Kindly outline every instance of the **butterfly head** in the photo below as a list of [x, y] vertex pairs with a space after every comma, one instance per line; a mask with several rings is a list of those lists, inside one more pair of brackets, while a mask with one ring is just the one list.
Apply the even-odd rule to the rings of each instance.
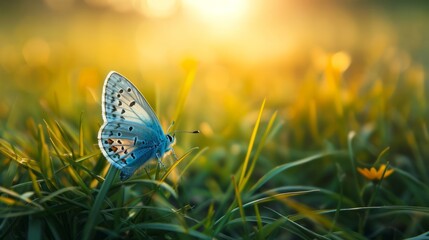
[[167, 145], [169, 146], [173, 146], [174, 145], [176, 141], [175, 134], [171, 135], [172, 134], [166, 134], [166, 138], [168, 143]]

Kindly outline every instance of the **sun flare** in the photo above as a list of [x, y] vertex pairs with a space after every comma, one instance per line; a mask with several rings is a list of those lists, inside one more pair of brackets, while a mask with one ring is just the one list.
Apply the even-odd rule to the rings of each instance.
[[243, 0], [184, 0], [184, 7], [189, 10], [191, 14], [198, 15], [200, 18], [209, 23], [219, 23], [221, 24], [226, 23], [230, 23], [238, 20], [242, 18], [247, 9], [247, 1]]

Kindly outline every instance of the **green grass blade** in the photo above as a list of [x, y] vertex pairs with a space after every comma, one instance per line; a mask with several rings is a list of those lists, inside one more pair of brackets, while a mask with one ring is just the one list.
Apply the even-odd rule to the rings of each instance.
[[245, 186], [250, 178], [251, 178], [253, 171], [256, 165], [256, 162], [262, 150], [265, 145], [267, 138], [269, 135], [271, 131], [271, 129], [273, 125], [277, 115], [277, 110], [271, 117], [267, 127], [258, 145], [258, 147], [252, 159], [250, 168], [249, 169], [243, 181], [243, 186]]
[[84, 139], [83, 122], [83, 115], [82, 113], [80, 117], [79, 128], [79, 157], [83, 157], [84, 155]]
[[247, 175], [251, 175], [251, 172], [247, 172], [247, 167], [249, 163], [250, 157], [252, 151], [256, 136], [260, 123], [263, 111], [265, 104], [265, 99], [264, 99], [260, 109], [259, 114], [256, 121], [248, 146], [246, 155], [244, 161], [242, 165], [241, 172], [238, 184], [239, 191], [241, 191], [244, 189], [245, 185], [244, 177]]
[[123, 230], [131, 230], [131, 228], [137, 228], [147, 230], [160, 230], [166, 232], [171, 232], [176, 233], [185, 234], [192, 237], [192, 239], [196, 239], [211, 240], [212, 238], [195, 230], [190, 229], [186, 229], [179, 225], [174, 224], [160, 223], [142, 223], [140, 224], [136, 224]]
[[302, 159], [292, 162], [281, 165], [274, 168], [268, 172], [262, 177], [250, 188], [249, 192], [250, 194], [254, 192], [271, 179], [278, 175], [280, 173], [290, 168], [302, 165], [308, 163], [309, 163], [327, 156], [340, 153], [341, 152], [328, 152], [326, 153], [322, 153], [318, 154]]
[[363, 205], [363, 200], [361, 194], [359, 194], [360, 190], [359, 182], [358, 179], [356, 171], [357, 171], [356, 162], [355, 157], [354, 159], [353, 145], [352, 143], [355, 136], [355, 132], [349, 132], [348, 136], [348, 140], [347, 142], [348, 144], [349, 158], [352, 170], [351, 168], [351, 170], [353, 178], [353, 180], [355, 188], [358, 198], [360, 204]]
[[42, 222], [40, 218], [30, 215], [29, 218], [29, 222], [27, 235], [27, 239], [38, 240], [42, 239]]
[[115, 167], [111, 166], [110, 167], [106, 176], [105, 180], [101, 186], [99, 191], [96, 197], [91, 209], [90, 209], [87, 221], [83, 230], [83, 235], [82, 239], [85, 240], [91, 239], [93, 236], [97, 220], [100, 216], [101, 207], [105, 200], [106, 195], [110, 188], [110, 187], [114, 181], [115, 177], [116, 176], [118, 171]]
[[182, 156], [178, 159], [172, 164], [161, 178], [159, 181], [161, 182], [161, 183], [165, 181], [165, 180], [172, 171], [189, 155], [195, 150], [199, 149], [198, 147], [194, 147], [189, 150]]
[[241, 219], [242, 217], [242, 222], [245, 233], [245, 238], [249, 235], [249, 231], [246, 222], [246, 216], [244, 210], [242, 201], [241, 197], [241, 193], [239, 190], [234, 176], [231, 177], [232, 183], [232, 184], [234, 187], [235, 196], [235, 200], [237, 203], [240, 213]]

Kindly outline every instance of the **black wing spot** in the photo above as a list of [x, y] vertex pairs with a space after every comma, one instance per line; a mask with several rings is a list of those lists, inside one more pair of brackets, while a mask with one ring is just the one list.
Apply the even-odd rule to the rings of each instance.
[[145, 144], [147, 143], [143, 140], [142, 139], [141, 144], [145, 145], [143, 144]]
[[134, 159], [136, 159], [135, 155], [133, 154], [135, 153], [131, 153], [131, 157]]
[[122, 134], [121, 132], [118, 132], [117, 135], [118, 136], [120, 137]]
[[[118, 101], [118, 106], [121, 106], [122, 104], [122, 102], [120, 101]], [[114, 99], [114, 98], [113, 97], [113, 99]]]
[[135, 105], [135, 101], [133, 101], [128, 105], [131, 107]]
[[127, 149], [123, 152], [126, 154], [128, 154], [128, 149]]
[[128, 88], [127, 91], [130, 92], [131, 92], [131, 88]]
[[122, 108], [121, 114], [124, 114], [125, 112], [124, 108], [123, 110]]
[[111, 99], [111, 103], [114, 103], [115, 99], [112, 95]]
[[115, 118], [116, 118], [116, 114], [112, 114], [112, 117]]
[[[115, 125], [115, 129], [116, 129], [120, 128], [120, 124], [118, 122], [116, 126]], [[113, 133], [112, 134], [113, 136]]]
[[124, 146], [121, 146], [121, 150], [123, 151], [124, 150]]
[[135, 146], [135, 145], [137, 141], [137, 137], [134, 138], [133, 146]]
[[119, 93], [123, 93], [124, 91], [125, 90], [121, 89], [120, 88]]
[[122, 142], [119, 138], [117, 141], [118, 144], [122, 144]]
[[132, 131], [133, 129], [133, 127], [131, 125], [129, 128], [129, 131]]
[[124, 116], [119, 117], [123, 120], [125, 120]]
[[112, 130], [111, 132], [110, 130], [109, 137], [110, 137], [114, 135]]
[[117, 110], [117, 109], [114, 105], [112, 108], [112, 112], [118, 111]]
[[119, 94], [117, 94], [117, 98], [120, 98], [122, 96]]

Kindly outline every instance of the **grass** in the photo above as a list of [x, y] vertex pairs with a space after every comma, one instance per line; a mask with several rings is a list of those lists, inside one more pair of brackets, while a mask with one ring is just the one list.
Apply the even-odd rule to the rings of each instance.
[[[165, 167], [158, 165], [156, 160], [151, 161], [126, 181], [120, 182], [117, 170], [111, 167], [98, 148], [96, 136], [102, 121], [100, 99], [102, 80], [112, 62], [102, 62], [86, 67], [73, 62], [71, 50], [63, 52], [64, 67], [55, 63], [45, 66], [9, 65], [0, 63], [0, 94], [4, 99], [0, 105], [0, 239], [389, 239], [429, 239], [428, 117], [429, 113], [425, 63], [417, 61], [411, 50], [401, 49], [394, 54], [364, 56], [366, 52], [379, 50], [363, 44], [359, 47], [318, 56], [325, 61], [323, 67], [308, 60], [281, 71], [243, 70], [237, 65], [225, 63], [234, 80], [230, 82], [222, 69], [215, 73], [216, 81], [204, 77], [210, 74], [210, 68], [191, 59], [185, 59], [180, 70], [169, 64], [168, 74], [142, 78], [138, 64], [127, 62], [131, 66], [120, 71], [136, 84], [156, 110], [165, 129], [174, 120], [173, 130], [201, 130], [201, 134], [177, 134], [177, 143], [174, 147], [178, 160], [168, 157], [163, 160]], [[383, 163], [395, 172], [377, 181], [367, 180], [356, 168], [377, 168]], [[294, 69], [300, 74], [291, 80], [287, 72]], [[403, 54], [410, 58], [408, 63], [400, 66]], [[30, 90], [28, 80], [38, 82]], [[350, 60], [338, 63], [339, 56]]]
[[[89, 121], [83, 113], [76, 125], [52, 116], [37, 125], [31, 121], [24, 132], [2, 129], [7, 137], [0, 140], [0, 150], [2, 158], [2, 183], [0, 201], [1, 239], [29, 238], [36, 239], [92, 239], [139, 238], [162, 239], [168, 238], [191, 239], [261, 239], [281, 237], [307, 239], [333, 239], [402, 238], [426, 239], [429, 209], [427, 205], [429, 188], [416, 162], [414, 173], [396, 166], [393, 176], [378, 182], [369, 182], [356, 172], [356, 166], [371, 165], [371, 161], [365, 164], [356, 160], [364, 155], [372, 155], [370, 149], [374, 147], [372, 138], [368, 134], [377, 136], [377, 126], [371, 129], [372, 133], [349, 132], [347, 144], [331, 143], [324, 149], [314, 153], [284, 153], [270, 150], [284, 144], [279, 139], [285, 123], [278, 119], [278, 112], [265, 109], [267, 100], [263, 100], [247, 142], [243, 139], [241, 150], [234, 154], [218, 152], [227, 147], [222, 143], [214, 143], [213, 147], [199, 149], [194, 147], [164, 169], [155, 163], [146, 167], [126, 182], [118, 181], [118, 171], [110, 166], [100, 153], [92, 137], [98, 129], [96, 120], [92, 123], [93, 127], [85, 126]], [[390, 155], [397, 148], [393, 145], [380, 151], [372, 163], [398, 162]], [[416, 137], [419, 133], [407, 128], [404, 134]], [[264, 162], [276, 156], [287, 161], [282, 163], [275, 160]], [[185, 103], [184, 99], [177, 101], [181, 110]], [[423, 146], [418, 145], [410, 148], [418, 149]], [[307, 155], [301, 159], [293, 156]], [[182, 99], [187, 94], [179, 94]]]

